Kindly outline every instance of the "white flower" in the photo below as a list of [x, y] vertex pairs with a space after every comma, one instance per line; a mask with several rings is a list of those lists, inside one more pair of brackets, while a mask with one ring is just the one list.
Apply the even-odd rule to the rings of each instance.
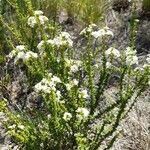
[[106, 27], [102, 29], [100, 29], [97, 31], [93, 31], [91, 34], [93, 37], [97, 39], [97, 38], [107, 35], [109, 35], [113, 37], [114, 35], [112, 31], [107, 27]]
[[44, 41], [42, 40], [37, 46], [38, 50], [40, 51], [44, 51]]
[[35, 85], [35, 90], [37, 93], [42, 92], [46, 93], [50, 93], [52, 89], [49, 85], [49, 81], [45, 79], [41, 79], [43, 80]]
[[91, 34], [93, 37], [97, 39], [98, 38], [102, 36], [101, 32], [100, 31], [100, 30], [96, 31], [93, 31]]
[[24, 130], [25, 126], [24, 128], [24, 125], [18, 125], [18, 128], [22, 130]]
[[128, 65], [132, 65], [137, 64], [138, 66], [138, 57], [136, 56], [131, 56], [133, 55], [129, 56], [126, 58], [126, 64]]
[[70, 39], [71, 37], [69, 33], [67, 32], [61, 32], [61, 36], [65, 38], [66, 39]]
[[49, 44], [53, 46], [55, 45], [55, 41], [51, 39], [49, 39], [48, 41], [47, 39], [47, 44]]
[[67, 90], [68, 90], [69, 92], [72, 87], [72, 85], [68, 83], [66, 84], [65, 85]]
[[51, 79], [52, 82], [61, 83], [61, 81], [59, 77], [55, 76], [54, 75]]
[[89, 98], [89, 96], [87, 90], [85, 89], [86, 90], [81, 90], [79, 93], [79, 98], [84, 98], [85, 99]]
[[17, 51], [16, 50], [12, 50], [9, 54], [8, 57], [11, 58], [12, 58], [17, 55]]
[[110, 68], [112, 65], [110, 62], [106, 62], [106, 68]]
[[71, 113], [65, 112], [63, 118], [65, 121], [69, 121], [72, 117]]
[[47, 22], [48, 22], [48, 18], [45, 16], [44, 16], [42, 11], [40, 10], [38, 10], [34, 12], [34, 15], [36, 16], [33, 16], [29, 17], [27, 22], [30, 27], [33, 28], [34, 28], [34, 27], [38, 22], [37, 18], [38, 19], [39, 19], [40, 24], [43, 25]]
[[37, 53], [31, 52], [33, 51], [28, 51], [25, 55], [23, 59], [24, 60], [26, 61], [30, 59], [31, 58], [38, 58], [38, 57]]
[[24, 51], [25, 50], [25, 46], [23, 45], [18, 45], [17, 47], [16, 45], [16, 50], [19, 51]]
[[73, 85], [77, 86], [79, 82], [78, 80], [74, 79], [72, 81]]
[[77, 72], [79, 70], [78, 65], [75, 64], [70, 67], [70, 72], [73, 73]]
[[71, 47], [73, 46], [73, 40], [72, 42], [71, 37], [69, 33], [67, 32], [61, 32], [60, 36], [65, 43], [67, 43], [68, 46]]
[[25, 54], [22, 50], [21, 52], [19, 52], [15, 58], [14, 62], [16, 63], [18, 60], [22, 59], [23, 60], [25, 56]]
[[34, 11], [34, 15], [43, 15], [43, 11], [39, 10], [35, 10], [37, 11]]
[[61, 48], [59, 47], [67, 44], [61, 39], [63, 38], [59, 37], [55, 37], [53, 40], [49, 39], [51, 40], [47, 40], [47, 43], [51, 45], [52, 46], [56, 46], [57, 48]]
[[37, 23], [37, 21], [35, 17], [34, 16], [30, 16], [32, 17], [29, 17], [27, 22], [30, 27], [33, 28], [34, 28], [34, 27]]
[[133, 48], [129, 47], [127, 47], [125, 52], [126, 56], [126, 63], [127, 65], [131, 65], [138, 64], [138, 56], [137, 58], [136, 53], [137, 53], [135, 49], [134, 51]]
[[65, 46], [72, 47], [73, 45], [73, 41], [71, 39], [71, 35], [70, 37], [69, 33], [65, 32], [61, 32], [59, 36], [55, 37], [53, 40], [49, 39], [51, 40], [47, 40], [47, 43], [51, 45], [52, 46], [57, 46], [55, 47], [60, 48], [62, 45], [62, 47]]
[[131, 47], [127, 47], [125, 52], [126, 56], [133, 55], [137, 55], [135, 54], [137, 53], [135, 49], [134, 51]]
[[[61, 82], [60, 78], [59, 78], [55, 76], [54, 76], [50, 79], [43, 78], [41, 81], [42, 82], [37, 83], [35, 86], [35, 90], [38, 94], [38, 92], [51, 93], [52, 91], [56, 92], [57, 99], [59, 99], [61, 95], [60, 96], [60, 91], [56, 91], [56, 84]], [[51, 77], [50, 75], [49, 77]]]
[[48, 18], [45, 16], [41, 15], [39, 16], [40, 24], [43, 25], [47, 22], [48, 22]]
[[78, 117], [82, 119], [88, 117], [89, 115], [89, 110], [86, 108], [79, 107], [76, 111], [78, 113], [77, 116]]
[[116, 49], [112, 47], [111, 47], [107, 50], [106, 50], [105, 54], [108, 58], [111, 54], [112, 55], [117, 58], [120, 57], [120, 52]]

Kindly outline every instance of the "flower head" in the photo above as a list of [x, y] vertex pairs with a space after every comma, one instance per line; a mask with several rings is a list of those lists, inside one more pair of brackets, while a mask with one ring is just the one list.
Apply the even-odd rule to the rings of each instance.
[[78, 80], [74, 79], [73, 78], [72, 83], [73, 85], [77, 86], [79, 82]]
[[16, 50], [19, 51], [24, 51], [25, 49], [25, 45], [18, 45], [17, 47], [16, 45]]
[[26, 52], [26, 53], [23, 60], [27, 60], [26, 61], [30, 59], [31, 58], [38, 58], [38, 57], [37, 53], [31, 52], [33, 51], [30, 51]]
[[34, 28], [37, 23], [36, 17], [32, 16], [28, 18], [27, 24], [32, 28]]
[[15, 58], [14, 62], [16, 63], [17, 61], [21, 59], [24, 60], [25, 56], [25, 52], [21, 51], [22, 52], [19, 52]]
[[128, 65], [132, 65], [137, 64], [138, 66], [138, 57], [136, 56], [128, 56], [126, 59], [126, 64]]
[[136, 53], [136, 50], [132, 49], [131, 47], [127, 47], [125, 52], [126, 58], [126, 64], [128, 65], [132, 65], [137, 64], [138, 66], [138, 57], [136, 55], [137, 51]]
[[67, 47], [65, 46], [69, 47], [72, 47], [73, 45], [73, 40], [72, 42], [71, 37], [69, 33], [65, 32], [61, 32], [59, 36], [55, 37], [52, 41], [52, 39], [47, 40], [47, 43], [54, 47], [60, 48], [61, 47], [65, 47], [63, 46]]
[[39, 22], [40, 24], [41, 25], [46, 25], [44, 24], [48, 22], [48, 18], [45, 16], [44, 16], [42, 11], [40, 10], [38, 10], [34, 12], [34, 16], [30, 16], [28, 19], [27, 24], [32, 28], [34, 28], [36, 24], [37, 25]]
[[102, 28], [104, 29], [98, 29], [100, 30], [91, 32], [91, 34], [94, 38], [98, 39], [96, 38], [102, 37], [107, 35], [108, 36], [112, 36], [113, 38], [114, 35], [112, 31], [107, 27]]
[[43, 25], [47, 22], [48, 22], [48, 18], [46, 16], [40, 15], [39, 18], [40, 24]]
[[86, 89], [82, 90], [79, 92], [79, 97], [82, 98], [86, 99], [90, 97], [89, 96], [88, 93]]
[[65, 121], [69, 121], [72, 117], [71, 113], [65, 112], [63, 116], [63, 118]]
[[70, 72], [73, 73], [77, 72], [79, 70], [79, 66], [75, 64], [70, 67]]
[[83, 119], [89, 116], [89, 110], [86, 108], [79, 107], [76, 111], [77, 113], [77, 117], [80, 117], [78, 118]]
[[111, 54], [112, 55], [117, 58], [120, 57], [120, 52], [116, 49], [112, 47], [111, 47], [107, 50], [106, 50], [105, 54], [108, 58]]

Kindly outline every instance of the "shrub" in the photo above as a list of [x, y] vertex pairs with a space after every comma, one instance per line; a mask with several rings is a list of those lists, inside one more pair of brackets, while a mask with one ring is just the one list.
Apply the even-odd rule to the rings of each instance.
[[[30, 13], [23, 13], [21, 9], [13, 2], [17, 12], [15, 17], [16, 21], [11, 25], [15, 27], [13, 29], [5, 23], [4, 18], [1, 17], [1, 22], [11, 36], [10, 49], [13, 49], [8, 56], [8, 60], [13, 60], [15, 66], [26, 66], [24, 72], [27, 77], [31, 92], [35, 93], [34, 101], [37, 102], [37, 99], [40, 99], [40, 104], [26, 107], [22, 110], [20, 106], [16, 104], [15, 106], [9, 104], [7, 99], [0, 100], [0, 109], [5, 115], [7, 119], [3, 122], [8, 133], [12, 138], [20, 147], [20, 149], [59, 149], [66, 149], [95, 150], [99, 148], [106, 149], [110, 148], [120, 132], [118, 128], [120, 122], [132, 108], [138, 97], [146, 90], [150, 83], [149, 79], [150, 69], [150, 56], [148, 55], [145, 63], [139, 67], [135, 47], [127, 47], [126, 51], [121, 52], [115, 48], [107, 46], [108, 40], [114, 36], [113, 32], [107, 27], [100, 28], [94, 24], [91, 24], [81, 31], [80, 36], [84, 38], [86, 42], [78, 47], [73, 41], [72, 37], [69, 33], [62, 31], [60, 26], [47, 18], [41, 10], [32, 11], [30, 0], [26, 0], [26, 5], [27, 9]], [[115, 97], [111, 97], [108, 93], [110, 86], [115, 86]], [[110, 84], [112, 80], [114, 84]], [[107, 144], [103, 144], [104, 140]]]
[[[12, 12], [12, 16], [0, 16], [0, 20], [3, 27], [7, 48], [12, 51], [7, 56], [7, 62], [12, 61], [16, 67], [23, 66], [22, 69], [28, 80], [29, 89], [28, 96], [32, 93], [34, 95], [33, 99], [34, 103], [31, 108], [30, 103], [23, 108], [19, 104], [12, 105], [9, 100], [3, 99], [0, 102], [0, 110], [4, 113], [6, 118], [3, 122], [6, 128], [7, 134], [11, 136], [13, 141], [20, 146], [20, 149], [59, 149], [81, 149], [94, 150], [99, 148], [106, 149], [110, 148], [119, 134], [118, 126], [132, 108], [137, 99], [146, 89], [150, 83], [149, 79], [150, 71], [150, 57], [148, 54], [146, 62], [139, 67], [138, 60], [134, 46], [134, 33], [133, 33], [130, 47], [127, 47], [125, 51], [121, 52], [115, 48], [108, 46], [108, 40], [114, 36], [113, 32], [107, 27], [99, 28], [96, 24], [91, 24], [81, 31], [80, 36], [86, 42], [78, 46], [73, 41], [73, 37], [67, 32], [63, 31], [56, 21], [54, 17], [57, 13], [56, 9], [61, 7], [57, 5], [57, 1], [53, 1], [55, 4], [54, 15], [46, 17], [42, 10], [38, 10], [34, 11], [33, 6], [35, 4], [40, 8], [45, 7], [45, 3], [33, 3], [36, 1], [25, 0], [23, 1], [13, 0], [8, 4]], [[108, 94], [111, 86], [115, 86], [114, 97]], [[95, 19], [95, 15], [93, 15], [86, 23], [96, 21], [99, 16]], [[87, 3], [87, 7], [91, 6]]]

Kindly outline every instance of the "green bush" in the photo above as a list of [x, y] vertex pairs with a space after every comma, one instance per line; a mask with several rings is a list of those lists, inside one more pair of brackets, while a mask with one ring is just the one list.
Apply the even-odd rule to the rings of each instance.
[[[12, 138], [15, 143], [19, 145], [20, 149], [25, 149], [30, 150], [34, 149], [53, 150], [70, 150], [74, 149], [85, 150], [107, 149], [111, 147], [113, 143], [119, 134], [118, 126], [122, 120], [132, 108], [138, 97], [146, 90], [150, 83], [149, 79], [150, 71], [150, 56], [148, 55], [145, 63], [138, 68], [138, 59], [134, 47], [127, 47], [126, 51], [121, 52], [115, 48], [108, 46], [108, 40], [114, 36], [113, 32], [107, 27], [100, 28], [94, 24], [91, 24], [81, 31], [80, 35], [86, 42], [82, 45], [77, 47], [74, 43], [70, 34], [61, 30], [61, 27], [51, 19], [46, 17], [41, 10], [33, 11], [31, 0], [26, 0], [24, 9], [21, 9], [20, 4], [14, 2], [21, 2], [15, 0], [11, 2], [15, 12], [14, 19], [8, 26], [4, 17], [0, 18], [4, 28], [10, 36], [7, 40], [8, 46], [12, 51], [7, 55], [8, 60], [13, 60], [16, 66], [24, 65], [27, 69], [23, 71], [27, 76], [31, 91], [35, 94], [34, 101], [41, 100], [40, 106], [33, 105], [32, 107], [28, 106], [23, 110], [17, 104], [13, 107], [9, 105], [8, 100], [4, 99], [0, 101], [0, 110], [5, 114], [6, 120], [3, 122], [7, 132]], [[110, 86], [115, 86], [115, 91], [113, 96], [109, 94]], [[112, 80], [115, 84], [110, 84]]]

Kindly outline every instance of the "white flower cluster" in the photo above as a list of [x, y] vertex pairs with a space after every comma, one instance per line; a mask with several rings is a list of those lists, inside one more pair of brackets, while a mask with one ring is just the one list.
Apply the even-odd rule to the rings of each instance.
[[74, 80], [70, 81], [70, 83], [65, 84], [67, 90], [70, 91], [72, 87], [73, 88], [75, 86], [77, 86], [79, 82], [77, 79], [72, 79]]
[[79, 94], [79, 98], [81, 98], [88, 99], [89, 97], [88, 93], [86, 89], [80, 89]]
[[89, 110], [86, 108], [80, 107], [76, 110], [77, 114], [77, 118], [81, 120], [88, 117], [89, 115]]
[[107, 49], [105, 53], [106, 57], [112, 56], [116, 58], [120, 57], [120, 52], [116, 49], [114, 47], [110, 47], [108, 50]]
[[126, 64], [128, 65], [132, 65], [137, 64], [138, 66], [138, 57], [136, 55], [137, 51], [136, 53], [136, 50], [134, 50], [130, 47], [127, 47], [126, 50], [125, 55], [126, 53]]
[[97, 30], [99, 31], [93, 31], [91, 34], [93, 37], [97, 39], [98, 38], [105, 36], [112, 36], [113, 38], [114, 35], [112, 31], [111, 32], [110, 28], [108, 28], [107, 26], [102, 29]]
[[25, 51], [25, 46], [23, 45], [19, 45], [15, 47], [17, 48], [15, 49], [10, 52], [8, 57], [11, 58], [12, 58], [18, 54], [19, 52], [24, 51]]
[[[89, 115], [89, 110], [86, 108], [80, 107], [76, 110], [77, 116], [76, 114], [77, 117], [80, 121], [88, 117]], [[63, 116], [63, 118], [65, 121], [69, 121], [72, 117], [72, 114], [68, 112], [65, 112]]]
[[65, 59], [66, 65], [67, 66], [70, 68], [70, 73], [69, 71], [70, 74], [78, 72], [82, 65], [82, 61], [78, 60], [69, 59]]
[[[80, 107], [76, 110], [77, 116], [76, 114], [77, 117], [80, 121], [87, 118], [88, 117], [90, 113], [88, 109], [86, 108]], [[72, 117], [72, 114], [68, 112], [65, 112], [63, 116], [63, 118], [65, 121], [69, 121]]]
[[50, 44], [51, 46], [59, 48], [64, 46], [71, 47], [73, 46], [73, 42], [69, 33], [65, 32], [61, 32], [59, 36], [55, 37], [52, 41], [51, 39], [47, 41], [47, 44]]
[[10, 58], [13, 58], [15, 55], [15, 61], [14, 59], [15, 64], [18, 60], [22, 59], [23, 61], [27, 61], [31, 58], [38, 58], [38, 54], [31, 51], [27, 51], [27, 53], [24, 45], [19, 45], [15, 47], [17, 48], [16, 49], [12, 51], [9, 55]]
[[113, 38], [114, 35], [112, 31], [111, 32], [110, 28], [107, 27], [107, 26], [101, 29], [99, 29], [95, 31], [95, 29], [93, 29], [98, 27], [94, 24], [90, 24], [92, 25], [89, 25], [89, 27], [87, 27], [80, 32], [80, 35], [92, 35], [95, 39], [106, 36], [112, 36]]
[[56, 84], [59, 83], [61, 83], [60, 77], [59, 79], [57, 76], [52, 76], [52, 74], [50, 74], [49, 77], [49, 79], [44, 78], [40, 81], [42, 82], [37, 83], [35, 86], [35, 90], [38, 94], [40, 92], [47, 93], [51, 93], [53, 90], [56, 94], [56, 96], [58, 100], [60, 99], [61, 95], [60, 90], [59, 92], [56, 88]]
[[67, 112], [65, 112], [63, 116], [63, 118], [65, 121], [69, 121], [72, 117], [72, 114]]
[[34, 12], [34, 16], [29, 17], [27, 22], [30, 27], [33, 28], [36, 26], [34, 25], [38, 25], [36, 24], [40, 23], [40, 25], [44, 25], [48, 22], [48, 18], [45, 16], [44, 16], [42, 11], [40, 10], [38, 10]]
[[73, 45], [73, 40], [72, 42], [71, 37], [69, 33], [65, 32], [61, 32], [59, 36], [55, 37], [54, 39], [50, 39], [44, 42], [43, 39], [37, 46], [38, 50], [42, 52], [43, 51], [44, 51], [46, 43], [48, 45], [52, 45], [50, 46], [58, 48], [65, 47], [72, 47]]

